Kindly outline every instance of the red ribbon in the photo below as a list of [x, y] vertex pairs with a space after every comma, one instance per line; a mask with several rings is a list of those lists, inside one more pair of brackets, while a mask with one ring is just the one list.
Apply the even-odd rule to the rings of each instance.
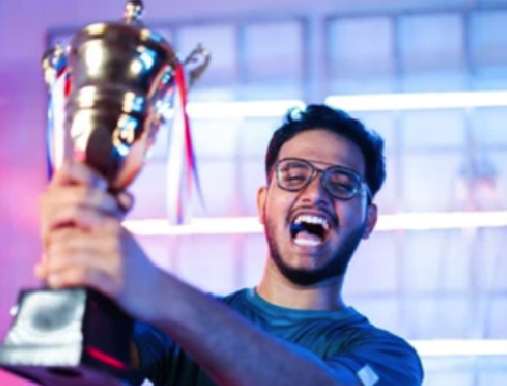
[[[204, 206], [204, 202], [198, 173], [196, 160], [191, 132], [190, 121], [187, 110], [188, 96], [188, 90], [185, 73], [183, 64], [179, 63], [175, 69], [175, 77], [176, 87], [181, 107], [184, 120], [185, 155], [186, 166], [188, 167], [189, 172], [186, 183], [190, 192], [192, 185], [192, 176], [200, 202]], [[182, 189], [180, 189], [180, 193], [177, 199], [177, 219], [179, 223], [183, 221], [183, 204]]]

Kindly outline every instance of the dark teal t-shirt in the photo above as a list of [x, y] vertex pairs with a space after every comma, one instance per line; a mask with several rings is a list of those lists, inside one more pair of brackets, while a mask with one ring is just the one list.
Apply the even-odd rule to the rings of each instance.
[[[331, 368], [345, 366], [356, 374], [365, 386], [418, 386], [422, 384], [423, 372], [420, 360], [415, 350], [404, 340], [388, 332], [372, 326], [366, 318], [350, 306], [337, 311], [318, 311], [287, 309], [268, 303], [258, 296], [254, 289], [242, 289], [224, 298], [220, 299], [242, 315], [258, 328], [276, 337], [308, 349], [323, 360]], [[144, 375], [157, 386], [216, 386], [190, 357], [168, 337], [154, 328], [139, 322], [136, 326], [135, 336]]]

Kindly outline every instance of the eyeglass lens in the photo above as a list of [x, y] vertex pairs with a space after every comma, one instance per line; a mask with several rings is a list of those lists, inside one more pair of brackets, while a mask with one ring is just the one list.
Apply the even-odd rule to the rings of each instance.
[[360, 178], [353, 173], [337, 166], [333, 166], [323, 170], [318, 169], [307, 161], [303, 160], [290, 159], [280, 160], [277, 166], [277, 174], [278, 182], [281, 188], [291, 191], [301, 190], [310, 183], [317, 171], [321, 171], [323, 175], [321, 180], [324, 187], [326, 187], [333, 196], [340, 198], [351, 198], [360, 190], [361, 184]]

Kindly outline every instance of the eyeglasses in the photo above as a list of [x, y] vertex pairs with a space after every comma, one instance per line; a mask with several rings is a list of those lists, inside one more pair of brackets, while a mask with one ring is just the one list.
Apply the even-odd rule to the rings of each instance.
[[340, 166], [336, 165], [323, 169], [318, 168], [308, 161], [303, 159], [293, 158], [285, 158], [276, 162], [275, 166], [275, 170], [278, 186], [282, 189], [293, 192], [302, 190], [312, 182], [318, 173], [322, 173], [320, 182], [327, 192], [337, 199], [346, 200], [350, 199], [364, 191], [371, 197], [370, 191], [362, 176], [353, 170]]

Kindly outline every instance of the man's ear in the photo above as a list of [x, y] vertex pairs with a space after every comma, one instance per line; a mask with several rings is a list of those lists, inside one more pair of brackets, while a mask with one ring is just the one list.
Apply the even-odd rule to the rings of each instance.
[[368, 239], [375, 226], [377, 222], [378, 213], [377, 206], [373, 203], [369, 204], [368, 205], [367, 212], [366, 225], [362, 238], [364, 239]]
[[263, 186], [258, 189], [256, 198], [257, 208], [257, 213], [258, 219], [261, 224], [264, 224], [264, 214], [267, 191], [267, 186]]

